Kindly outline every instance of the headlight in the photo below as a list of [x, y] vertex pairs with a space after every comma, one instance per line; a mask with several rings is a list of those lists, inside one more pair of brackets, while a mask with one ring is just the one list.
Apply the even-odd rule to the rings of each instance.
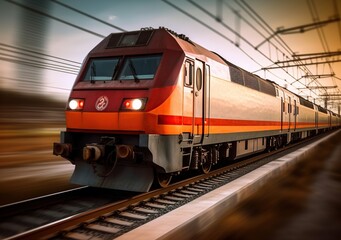
[[84, 99], [71, 99], [70, 98], [69, 103], [68, 105], [69, 109], [74, 110], [82, 110], [84, 106]]
[[133, 99], [124, 99], [122, 103], [121, 108], [123, 110], [135, 110], [135, 111], [144, 109], [147, 99], [145, 98], [137, 98]]

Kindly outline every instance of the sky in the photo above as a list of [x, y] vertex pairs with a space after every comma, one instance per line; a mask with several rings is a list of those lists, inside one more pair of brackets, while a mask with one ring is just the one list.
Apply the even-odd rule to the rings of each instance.
[[[66, 100], [75, 79], [77, 70], [86, 55], [103, 38], [94, 34], [105, 36], [121, 31], [60, 5], [62, 3], [127, 31], [137, 30], [143, 27], [157, 28], [163, 26], [186, 35], [193, 41], [221, 55], [229, 61], [264, 78], [270, 79], [296, 93], [315, 101], [321, 105], [325, 104], [318, 95], [329, 94], [340, 94], [341, 84], [341, 72], [340, 63], [324, 64], [312, 64], [303, 71], [297, 67], [283, 69], [274, 69], [270, 71], [261, 70], [262, 68], [272, 66], [273, 62], [292, 59], [291, 52], [301, 54], [340, 51], [341, 47], [340, 21], [332, 22], [322, 27], [301, 33], [281, 35], [282, 42], [276, 37], [270, 38], [270, 43], [263, 40], [272, 34], [261, 27], [259, 18], [251, 17], [249, 13], [253, 11], [265, 21], [263, 22], [275, 31], [280, 27], [284, 29], [330, 19], [340, 13], [341, 3], [337, 0], [215, 0], [143, 0], [102, 0], [98, 1], [90, 0], [0, 0], [0, 71], [0, 88], [11, 89], [48, 95], [62, 100]], [[48, 59], [50, 63], [66, 66], [71, 73], [57, 71], [21, 63], [18, 52], [18, 47], [33, 50], [50, 56], [39, 56]], [[302, 76], [328, 74], [335, 72], [335, 77], [317, 79], [318, 83]], [[336, 111], [340, 102], [330, 101], [328, 107]], [[303, 84], [315, 87], [314, 93], [303, 89]], [[315, 89], [320, 85], [338, 87], [325, 90]], [[28, 30], [28, 36], [37, 37], [30, 41], [25, 38], [24, 30]], [[31, 15], [36, 17], [29, 26], [26, 21]], [[34, 8], [35, 12], [28, 10], [26, 6]], [[254, 47], [260, 45], [257, 52]], [[25, 55], [29, 60], [32, 56]], [[40, 29], [40, 33], [33, 30]], [[33, 24], [38, 24], [37, 29]], [[36, 12], [41, 11], [43, 15]]]

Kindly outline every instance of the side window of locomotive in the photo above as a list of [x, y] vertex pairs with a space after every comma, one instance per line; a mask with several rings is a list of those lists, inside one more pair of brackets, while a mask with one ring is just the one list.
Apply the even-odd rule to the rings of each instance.
[[298, 114], [298, 110], [299, 112], [298, 108], [296, 99], [295, 101], [294, 99], [294, 105], [292, 106], [293, 110], [293, 114], [297, 116]]
[[118, 63], [119, 62], [119, 58], [111, 58], [109, 59], [91, 59], [88, 64], [85, 76], [84, 75], [83, 81], [107, 81], [112, 80]]
[[123, 67], [118, 78], [120, 80], [150, 80], [154, 78], [159, 65], [161, 60], [161, 55], [152, 55], [148, 56], [144, 56], [126, 57], [124, 62]]
[[185, 62], [185, 66], [184, 81], [184, 85], [187, 87], [191, 87], [193, 83], [193, 64], [190, 62]]
[[202, 78], [202, 72], [200, 68], [197, 68], [196, 73], [196, 87], [198, 91], [201, 90], [202, 86], [203, 79]]

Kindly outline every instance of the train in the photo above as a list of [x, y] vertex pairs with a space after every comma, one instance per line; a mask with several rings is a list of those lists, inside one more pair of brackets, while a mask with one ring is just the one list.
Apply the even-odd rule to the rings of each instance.
[[336, 128], [340, 127], [340, 115], [315, 104], [297, 95], [269, 80], [263, 79], [231, 63], [215, 52], [210, 51], [191, 40], [183, 34], [179, 34], [167, 28], [161, 27], [157, 29], [147, 28], [130, 32], [112, 33], [104, 39], [88, 53], [72, 88], [65, 112], [66, 130], [60, 133], [60, 142], [53, 143], [53, 154], [63, 157], [76, 166], [70, 181], [74, 184], [139, 192], [148, 192], [154, 184], [163, 187], [167, 187], [174, 176], [190, 171], [208, 173], [214, 165], [231, 161], [259, 152], [275, 149], [296, 141]]

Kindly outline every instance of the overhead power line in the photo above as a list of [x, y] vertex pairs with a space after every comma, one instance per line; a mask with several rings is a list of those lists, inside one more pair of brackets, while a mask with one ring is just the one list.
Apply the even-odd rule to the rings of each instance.
[[320, 58], [323, 57], [329, 57], [334, 56], [341, 55], [341, 51], [334, 51], [332, 52], [327, 52], [311, 53], [299, 54], [295, 53], [291, 56], [294, 57], [304, 57], [308, 56]]
[[335, 73], [330, 73], [332, 74], [316, 74], [308, 75], [308, 74], [301, 77], [308, 78], [329, 78], [335, 76]]
[[[235, 46], [247, 56], [258, 65], [261, 66], [258, 61], [257, 61], [250, 55], [242, 49], [240, 48], [238, 40], [241, 39], [249, 45], [252, 46], [252, 44], [246, 39], [222, 21], [222, 19], [220, 19], [219, 23], [221, 24], [227, 29], [232, 32], [236, 35], [238, 39], [236, 42], [229, 39], [230, 43], [234, 44]], [[217, 17], [208, 11], [197, 3], [191, 0], [188, 0], [188, 3], [189, 2], [196, 7], [212, 18], [215, 19], [217, 19]], [[207, 24], [203, 24], [203, 23], [201, 20], [200, 23], [206, 27], [208, 26]], [[185, 14], [187, 15], [191, 15], [190, 14], [186, 12]], [[212, 28], [210, 27], [208, 28], [212, 30]], [[224, 38], [226, 38], [225, 34], [224, 36], [223, 34]]]
[[233, 44], [234, 44], [234, 41], [227, 37], [223, 34], [210, 26], [196, 17], [192, 15], [175, 5], [167, 0], [163, 0], [163, 2], [164, 2], [178, 11], [184, 14], [193, 20], [208, 28], [209, 29], [229, 42]]
[[87, 13], [86, 13], [68, 5], [57, 0], [50, 0], [53, 2], [59, 5], [69, 9], [80, 14], [90, 18], [97, 21], [101, 23], [109, 26], [123, 32], [128, 31], [122, 28], [109, 23], [91, 15]]
[[[312, 62], [308, 62], [295, 64], [291, 64], [280, 66], [279, 65], [277, 66], [263, 67], [262, 70], [278, 69], [285, 68], [300, 67], [304, 66], [313, 65], [325, 64], [332, 63], [341, 62], [341, 59], [338, 59], [334, 60], [328, 60]], [[294, 59], [293, 61], [295, 62]], [[282, 62], [277, 62], [280, 63]]]
[[[231, 40], [229, 41], [236, 46], [236, 47], [257, 64], [257, 65], [262, 66], [259, 62], [255, 60], [252, 56], [241, 48], [238, 43], [239, 43], [239, 38], [249, 46], [255, 49], [255, 47], [248, 39], [244, 37], [238, 32], [234, 30], [226, 24], [224, 23], [222, 19], [219, 19], [219, 24], [220, 24], [224, 27], [231, 32], [236, 35], [238, 42], [234, 42]], [[188, 0], [190, 3], [202, 11], [209, 16], [214, 19], [217, 19], [217, 16], [216, 16], [194, 1], [192, 0]], [[261, 51], [260, 51], [256, 49], [261, 55], [269, 61], [273, 63], [275, 62], [269, 57]], [[287, 82], [285, 79], [283, 79], [272, 72], [269, 72], [277, 78]], [[283, 69], [283, 71], [291, 77], [295, 79], [287, 70]], [[237, 13], [236, 9], [232, 11], [239, 17], [244, 20], [241, 15], [237, 14]], [[257, 32], [259, 33], [254, 26], [253, 26], [248, 22], [247, 22], [251, 28], [252, 27]], [[183, 10], [180, 11], [186, 14], [186, 15], [190, 15], [189, 13]], [[300, 81], [299, 83], [303, 85]]]
[[[260, 19], [261, 22], [268, 28], [271, 33], [270, 36], [274, 34], [274, 40], [278, 39], [287, 47], [284, 49], [288, 49], [290, 54], [288, 55], [291, 56], [295, 53], [290, 49], [290, 48], [279, 35], [279, 34], [275, 35], [275, 33], [275, 31], [257, 14], [244, 0], [239, 0], [241, 1], [236, 1], [237, 4], [244, 9], [244, 11], [248, 13], [251, 17], [253, 15], [257, 16], [253, 19]], [[302, 73], [308, 74], [312, 74], [310, 70], [307, 65], [302, 62], [298, 59], [296, 59], [296, 65], [292, 65], [292, 67], [298, 68], [296, 69], [304, 72]], [[299, 77], [297, 72], [297, 77], [290, 76], [295, 79], [295, 83], [297, 82], [302, 84], [305, 85], [305, 84], [298, 80], [302, 79], [300, 78]], [[289, 69], [285, 67], [287, 66], [277, 65], [280, 67], [275, 67], [271, 69]], [[312, 79], [316, 84], [321, 86], [323, 85], [316, 80], [318, 79]], [[317, 89], [320, 93], [323, 89], [323, 91], [326, 92], [326, 89], [320, 88], [322, 89]], [[311, 92], [317, 95], [319, 94], [313, 90], [311, 90]], [[265, 71], [268, 70], [272, 70], [270, 69], [263, 69], [265, 68], [261, 69]], [[271, 40], [268, 40], [269, 44], [271, 43]], [[289, 60], [289, 57], [286, 57], [287, 60]], [[285, 59], [283, 54], [283, 60]], [[279, 58], [277, 56], [277, 62]], [[292, 72], [293, 71], [295, 70], [292, 68]], [[320, 29], [322, 28], [317, 28]], [[276, 50], [277, 52], [277, 47]]]
[[51, 15], [36, 9], [30, 7], [14, 1], [12, 0], [4, 0], [6, 1], [13, 4], [18, 6], [20, 7], [36, 13], [52, 19], [59, 22], [63, 23], [70, 26], [88, 33], [101, 38], [105, 38], [106, 36], [100, 34], [90, 30], [84, 28], [74, 24], [68, 22], [59, 18], [55, 17]]
[[318, 28], [322, 27], [329, 23], [336, 22], [340, 21], [340, 18], [339, 17], [335, 18], [323, 21], [316, 22], [309, 24], [302, 25], [289, 28], [285, 28], [283, 27], [279, 28], [271, 35], [255, 47], [258, 48], [266, 42], [268, 41], [275, 36], [279, 34], [293, 34], [302, 33]]
[[303, 88], [297, 88], [300, 89], [313, 89], [320, 88], [333, 89], [337, 88], [336, 84], [335, 86], [311, 86]]
[[341, 97], [341, 94], [324, 94], [319, 96], [330, 97], [336, 97], [334, 96], [338, 97]]

